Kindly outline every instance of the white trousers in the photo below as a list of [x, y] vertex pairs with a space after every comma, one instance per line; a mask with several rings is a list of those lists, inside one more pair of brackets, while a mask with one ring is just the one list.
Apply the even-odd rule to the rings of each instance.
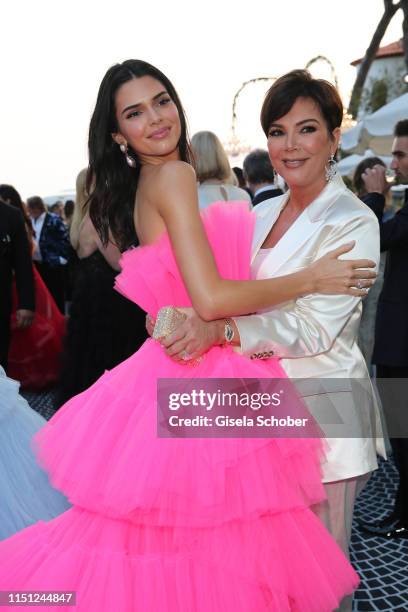
[[[360, 476], [344, 480], [326, 483], [324, 485], [327, 498], [324, 502], [318, 504], [312, 508], [349, 559], [349, 548], [355, 500], [368, 481], [372, 473], [370, 472]], [[352, 596], [348, 596], [343, 599], [339, 608], [340, 612], [351, 612], [352, 608]]]

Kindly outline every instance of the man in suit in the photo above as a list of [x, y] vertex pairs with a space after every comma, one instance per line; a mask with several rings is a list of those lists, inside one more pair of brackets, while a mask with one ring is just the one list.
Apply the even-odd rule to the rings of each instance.
[[254, 206], [265, 200], [269, 199], [282, 194], [282, 190], [275, 187], [275, 173], [270, 161], [269, 155], [266, 150], [256, 149], [247, 155], [243, 163], [243, 172], [248, 187], [253, 195], [252, 202]]
[[0, 200], [0, 365], [7, 371], [8, 354], [10, 339], [10, 319], [12, 303], [12, 283], [14, 271], [17, 290], [18, 300], [16, 315], [18, 327], [27, 327], [31, 325], [34, 316], [35, 302], [34, 283], [30, 247], [23, 217], [20, 211]]
[[64, 314], [65, 310], [65, 264], [66, 266], [70, 246], [67, 227], [59, 216], [47, 212], [41, 197], [35, 196], [27, 199], [27, 204], [33, 227], [35, 234], [35, 246], [33, 257], [36, 266], [43, 280], [54, 299], [60, 311]]
[[[383, 536], [389, 539], [399, 538], [408, 539], [408, 439], [394, 437], [400, 432], [408, 436], [408, 240], [408, 188], [405, 193], [405, 203], [392, 219], [382, 222], [386, 193], [383, 168], [377, 166], [363, 176], [368, 194], [363, 201], [376, 213], [380, 223], [381, 250], [387, 252], [383, 289], [378, 303], [373, 361], [377, 367], [378, 385], [389, 427], [394, 456], [400, 479], [393, 512], [382, 520], [372, 524], [361, 524], [363, 530], [373, 535]], [[391, 167], [399, 183], [408, 184], [408, 119], [399, 122], [395, 125]]]

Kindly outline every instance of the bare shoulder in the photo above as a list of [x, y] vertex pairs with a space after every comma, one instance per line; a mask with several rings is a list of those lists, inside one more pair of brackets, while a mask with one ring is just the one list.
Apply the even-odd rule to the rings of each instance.
[[175, 181], [179, 182], [180, 181], [188, 183], [194, 183], [196, 186], [196, 177], [194, 169], [189, 163], [178, 160], [173, 160], [163, 163], [158, 169], [156, 177], [159, 184], [166, 183], [166, 187], [169, 188], [169, 182], [173, 183]]
[[163, 216], [167, 212], [173, 209], [176, 201], [178, 210], [183, 209], [185, 210], [191, 207], [198, 210], [198, 205], [197, 182], [195, 172], [192, 166], [185, 162], [176, 160], [164, 163], [158, 170], [155, 176], [154, 186], [155, 188], [155, 200], [159, 211]]

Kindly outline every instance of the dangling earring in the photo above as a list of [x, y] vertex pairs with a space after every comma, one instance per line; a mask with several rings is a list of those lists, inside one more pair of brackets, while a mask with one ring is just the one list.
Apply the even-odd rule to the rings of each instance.
[[120, 144], [120, 149], [121, 151], [125, 156], [126, 161], [129, 166], [133, 168], [136, 167], [136, 162], [134, 158], [129, 155], [127, 145], [123, 144]]
[[331, 181], [336, 175], [337, 173], [337, 164], [335, 160], [333, 153], [328, 161], [328, 165], [325, 168], [325, 177], [327, 182]]

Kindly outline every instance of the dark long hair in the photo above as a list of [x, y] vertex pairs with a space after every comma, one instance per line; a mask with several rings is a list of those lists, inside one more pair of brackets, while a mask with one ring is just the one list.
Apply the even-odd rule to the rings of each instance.
[[0, 184], [0, 199], [1, 199], [10, 205], [20, 210], [23, 214], [24, 220], [26, 226], [26, 230], [30, 240], [33, 237], [34, 233], [30, 218], [19, 193], [12, 185], [4, 184]]
[[136, 152], [129, 146], [128, 151], [136, 162], [136, 168], [129, 167], [117, 144], [112, 140], [112, 134], [118, 131], [116, 116], [115, 97], [119, 88], [128, 81], [145, 76], [150, 76], [162, 84], [175, 104], [179, 113], [181, 128], [181, 134], [178, 146], [181, 160], [193, 164], [193, 156], [191, 151], [185, 114], [176, 90], [170, 81], [160, 70], [142, 60], [127, 60], [120, 64], [116, 64], [109, 69], [101, 82], [94, 112], [91, 119], [89, 133], [89, 165], [86, 185], [89, 196], [90, 217], [104, 245], [108, 243], [110, 229], [119, 249], [124, 250], [135, 241], [136, 235], [134, 227], [133, 212], [141, 166]]

